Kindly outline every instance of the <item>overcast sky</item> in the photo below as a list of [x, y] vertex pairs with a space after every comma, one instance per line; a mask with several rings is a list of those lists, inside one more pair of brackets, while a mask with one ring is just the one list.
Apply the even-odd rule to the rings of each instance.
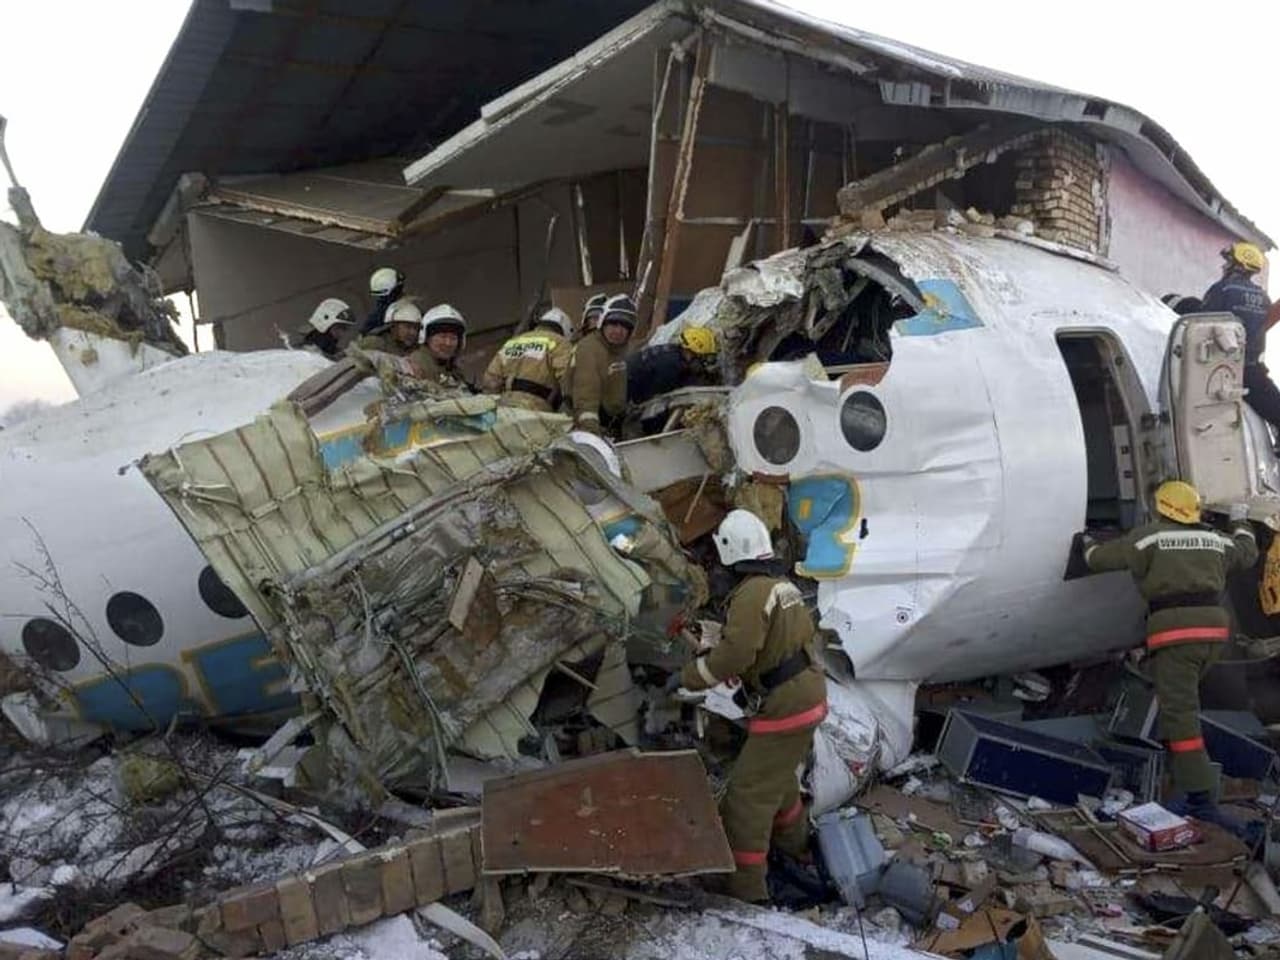
[[[1142, 111], [1167, 128], [1227, 198], [1269, 234], [1280, 230], [1280, 192], [1275, 188], [1276, 122], [1271, 114], [1280, 84], [1273, 55], [1278, 18], [1263, 4], [1247, 8], [1204, 4], [1093, 2], [1045, 5], [1016, 2], [959, 3], [921, 0], [911, 3], [854, 4], [844, 0], [789, 0], [792, 7], [988, 66], [1122, 102]], [[45, 224], [58, 232], [79, 229], [187, 10], [185, 0], [133, 0], [109, 4], [96, 0], [8, 0], [4, 5], [5, 50], [0, 57], [0, 113], [10, 118], [6, 142], [11, 159]], [[33, 397], [62, 400], [75, 396], [47, 345], [30, 342], [0, 310], [0, 413], [15, 400]], [[1271, 270], [1273, 295], [1280, 290], [1280, 271]], [[1273, 369], [1280, 358], [1280, 342], [1271, 349]], [[11, 216], [1, 200], [0, 216]]]

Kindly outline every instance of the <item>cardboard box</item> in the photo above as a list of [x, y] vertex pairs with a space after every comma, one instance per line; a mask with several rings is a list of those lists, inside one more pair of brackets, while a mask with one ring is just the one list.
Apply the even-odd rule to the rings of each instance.
[[1152, 802], [1133, 807], [1120, 813], [1118, 817], [1119, 826], [1147, 850], [1159, 852], [1184, 847], [1199, 840], [1199, 832], [1190, 821], [1172, 813], [1156, 803]]

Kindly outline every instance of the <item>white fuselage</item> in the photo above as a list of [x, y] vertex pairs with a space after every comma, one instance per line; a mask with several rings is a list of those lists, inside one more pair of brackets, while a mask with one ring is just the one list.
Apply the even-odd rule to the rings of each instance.
[[[958, 678], [1056, 663], [1132, 643], [1142, 615], [1137, 595], [1123, 575], [1062, 580], [1071, 536], [1084, 525], [1087, 463], [1080, 413], [1055, 337], [1064, 330], [1106, 330], [1121, 344], [1154, 407], [1170, 312], [1108, 270], [1009, 241], [934, 235], [879, 236], [875, 245], [919, 285], [960, 292], [971, 310], [972, 323], [929, 326], [928, 317], [898, 325], [889, 372], [876, 386], [850, 388], [805, 377], [800, 364], [765, 364], [732, 394], [730, 426], [739, 466], [748, 471], [790, 475], [790, 508], [812, 526], [831, 497], [853, 496], [810, 535], [811, 573], [818, 577], [822, 623], [837, 630], [860, 678], [919, 681]], [[210, 582], [206, 559], [130, 462], [196, 436], [222, 432], [249, 421], [326, 363], [300, 350], [203, 354], [157, 366], [0, 435], [0, 538], [9, 561], [0, 571], [0, 650], [62, 688], [67, 716], [130, 728], [165, 722], [176, 711], [210, 716], [254, 716], [294, 706], [284, 675], [252, 620]], [[764, 462], [751, 443], [751, 426], [760, 409], [781, 404], [800, 422], [801, 450], [784, 468]], [[838, 423], [841, 398], [860, 389], [874, 393], [887, 413], [884, 441], [865, 453], [848, 445]], [[74, 612], [46, 581], [55, 570]], [[59, 635], [68, 621], [77, 637]]]
[[[769, 364], [750, 374], [731, 400], [731, 434], [738, 463], [747, 471], [788, 475], [791, 516], [808, 493], [810, 516], [847, 487], [854, 507], [817, 532], [828, 546], [816, 563], [822, 624], [837, 631], [860, 679], [949, 680], [1047, 665], [1133, 644], [1140, 635], [1142, 606], [1126, 574], [1063, 580], [1072, 536], [1085, 526], [1087, 487], [1085, 439], [1075, 393], [1056, 338], [1066, 332], [1104, 332], [1123, 348], [1154, 411], [1171, 312], [1111, 271], [1013, 241], [935, 234], [877, 235], [873, 244], [926, 293], [961, 294], [966, 303], [943, 303], [945, 318], [921, 316], [895, 325], [892, 362], [882, 381], [869, 387], [809, 380], [796, 364]], [[752, 425], [762, 408], [782, 404], [799, 420], [803, 441], [795, 460], [781, 467], [767, 463], [753, 444]], [[887, 429], [880, 445], [866, 452], [852, 448], [840, 429], [841, 398], [858, 391], [871, 392], [884, 406]]]

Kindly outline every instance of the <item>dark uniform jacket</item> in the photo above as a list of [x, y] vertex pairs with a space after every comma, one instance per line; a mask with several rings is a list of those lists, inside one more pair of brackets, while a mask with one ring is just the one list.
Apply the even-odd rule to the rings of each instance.
[[1090, 546], [1085, 553], [1086, 564], [1094, 571], [1130, 570], [1142, 595], [1148, 601], [1147, 646], [1152, 649], [1183, 642], [1225, 641], [1229, 635], [1229, 615], [1219, 602], [1230, 570], [1250, 567], [1256, 562], [1258, 553], [1253, 533], [1249, 525], [1239, 525], [1228, 536], [1205, 524], [1182, 524], [1163, 518], [1133, 530], [1120, 539]]
[[645, 347], [627, 357], [627, 402], [633, 405], [643, 403], [652, 398], [686, 386], [709, 386], [713, 381], [703, 365], [696, 360], [690, 360], [685, 349], [678, 342]]
[[1230, 271], [1210, 287], [1203, 298], [1202, 312], [1229, 312], [1235, 315], [1246, 328], [1246, 363], [1257, 363], [1264, 351], [1270, 302], [1265, 292], [1243, 271]]
[[[706, 689], [732, 677], [739, 677], [749, 693], [765, 695], [762, 708], [748, 727], [751, 732], [771, 733], [812, 728], [825, 716], [826, 684], [813, 652], [814, 623], [797, 586], [783, 577], [749, 576], [730, 594], [726, 619], [719, 643], [708, 653], [683, 666], [680, 683], [688, 690]], [[801, 650], [808, 654], [810, 666], [769, 692], [764, 689], [761, 677]]]
[[624, 357], [626, 345], [613, 346], [606, 342], [599, 330], [594, 330], [575, 346], [569, 377], [569, 390], [576, 423], [579, 428], [600, 433], [603, 420], [621, 416], [625, 411], [627, 399], [627, 369]]

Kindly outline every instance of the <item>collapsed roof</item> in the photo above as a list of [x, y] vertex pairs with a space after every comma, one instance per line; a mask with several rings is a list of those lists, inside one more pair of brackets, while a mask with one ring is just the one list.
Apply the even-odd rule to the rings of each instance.
[[[424, 145], [436, 145], [404, 170], [412, 187], [486, 188], [526, 186], [548, 178], [647, 164], [654, 54], [686, 40], [702, 25], [743, 43], [722, 46], [711, 69], [715, 83], [772, 103], [785, 88], [793, 110], [828, 121], [849, 122], [854, 105], [962, 113], [995, 112], [1076, 126], [1123, 149], [1144, 173], [1232, 233], [1270, 248], [1274, 242], [1232, 206], [1164, 129], [1139, 112], [1111, 101], [994, 71], [784, 8], [767, 0], [664, 0], [621, 23], [639, 4], [557, 1], [555, 10], [517, 5], [408, 2], [391, 12], [335, 0], [314, 11], [262, 10], [257, 3], [196, 1], [94, 205], [85, 226], [121, 241], [132, 258], [149, 255], [148, 234], [182, 172], [198, 170], [210, 176], [276, 173], [420, 153]], [[612, 24], [621, 24], [568, 59], [555, 63]], [[481, 118], [445, 140], [463, 119], [479, 112]], [[544, 72], [511, 89], [540, 68]]]

